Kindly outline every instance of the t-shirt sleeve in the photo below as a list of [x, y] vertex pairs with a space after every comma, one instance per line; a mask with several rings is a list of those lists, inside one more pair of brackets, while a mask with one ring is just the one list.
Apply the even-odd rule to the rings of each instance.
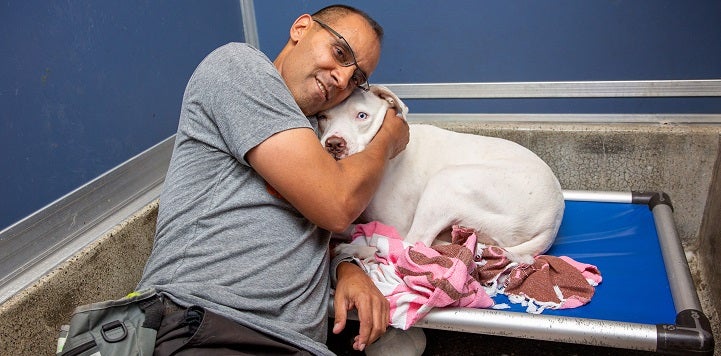
[[270, 60], [258, 50], [242, 43], [231, 43], [219, 48], [206, 57], [193, 74], [186, 91], [186, 103], [198, 110], [207, 111], [203, 114], [195, 117], [209, 117], [223, 141], [217, 144], [243, 164], [248, 165], [245, 155], [248, 151], [276, 133], [293, 128], [312, 128], [311, 124], [299, 108], [279, 73]]

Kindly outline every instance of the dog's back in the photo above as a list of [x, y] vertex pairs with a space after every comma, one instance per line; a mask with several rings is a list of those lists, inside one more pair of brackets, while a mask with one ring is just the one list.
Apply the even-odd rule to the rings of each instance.
[[546, 251], [554, 240], [563, 213], [563, 198], [560, 185], [549, 166], [531, 151], [516, 143], [498, 138], [453, 132], [428, 125], [411, 125], [411, 138], [406, 150], [390, 162], [380, 187], [363, 216], [366, 219], [379, 221], [395, 227], [410, 242], [421, 241], [428, 244], [454, 224], [474, 228], [482, 241], [504, 247], [518, 256], [532, 256]]

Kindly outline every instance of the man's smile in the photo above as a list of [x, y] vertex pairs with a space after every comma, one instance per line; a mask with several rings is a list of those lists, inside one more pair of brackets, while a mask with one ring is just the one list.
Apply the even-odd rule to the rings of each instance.
[[322, 96], [324, 97], [326, 101], [329, 99], [328, 96], [328, 92], [326, 88], [322, 82], [320, 80], [316, 79], [316, 83], [318, 87], [321, 92]]

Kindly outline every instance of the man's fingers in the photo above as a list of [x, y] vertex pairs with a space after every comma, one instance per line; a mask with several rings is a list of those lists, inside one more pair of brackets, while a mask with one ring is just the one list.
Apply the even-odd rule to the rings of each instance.
[[360, 325], [359, 334], [355, 339], [354, 348], [361, 351], [368, 345], [376, 341], [386, 330], [390, 321], [389, 312], [389, 302], [384, 298], [371, 298], [366, 300], [361, 304], [365, 307], [358, 307]]
[[370, 344], [376, 341], [386, 330], [388, 326], [390, 318], [389, 313], [389, 302], [385, 299], [379, 300], [380, 304], [371, 309], [375, 311], [372, 316], [373, 318], [373, 323], [369, 337], [367, 341], [369, 345]]
[[334, 324], [332, 332], [335, 334], [339, 334], [345, 327], [347, 319], [347, 315], [348, 307], [345, 298], [336, 295], [334, 302]]
[[374, 320], [374, 310], [370, 298], [366, 295], [357, 297], [355, 302], [358, 315], [359, 325], [359, 334], [355, 339], [353, 347], [357, 350], [362, 351], [365, 347], [367, 345], [371, 343], [370, 338], [372, 332]]

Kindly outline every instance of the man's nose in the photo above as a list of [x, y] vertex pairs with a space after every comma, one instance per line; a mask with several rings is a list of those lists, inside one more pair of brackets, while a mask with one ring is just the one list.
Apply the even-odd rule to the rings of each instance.
[[333, 75], [337, 83], [338, 89], [344, 90], [348, 88], [351, 84], [351, 79], [355, 71], [355, 66], [350, 66], [346, 67], [338, 65], [334, 72], [335, 74]]

